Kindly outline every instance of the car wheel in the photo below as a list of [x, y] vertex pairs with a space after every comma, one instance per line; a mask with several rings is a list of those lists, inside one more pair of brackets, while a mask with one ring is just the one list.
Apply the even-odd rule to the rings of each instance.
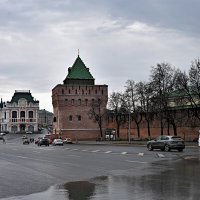
[[150, 144], [149, 143], [147, 147], [149, 151], [152, 151], [153, 149], [152, 145]]
[[170, 148], [168, 144], [166, 144], [164, 148], [165, 151], [170, 151]]

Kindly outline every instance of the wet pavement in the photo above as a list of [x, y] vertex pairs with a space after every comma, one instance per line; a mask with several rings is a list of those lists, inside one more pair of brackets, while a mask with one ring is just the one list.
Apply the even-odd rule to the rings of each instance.
[[185, 159], [181, 159], [173, 162], [164, 160], [146, 165], [140, 169], [135, 171], [134, 169], [113, 171], [110, 176], [97, 177], [92, 179], [74, 182], [70, 182], [50, 187], [47, 191], [24, 196], [5, 198], [2, 200], [33, 200], [37, 199], [41, 200], [45, 199], [52, 200], [119, 200], [200, 200], [200, 162], [199, 158], [186, 157]]

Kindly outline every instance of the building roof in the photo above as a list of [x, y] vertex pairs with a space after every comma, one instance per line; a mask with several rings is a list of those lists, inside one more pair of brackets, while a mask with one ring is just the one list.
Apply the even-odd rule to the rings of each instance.
[[19, 99], [23, 98], [27, 100], [28, 104], [30, 102], [35, 103], [39, 103], [39, 101], [35, 101], [30, 92], [30, 90], [26, 91], [27, 90], [15, 90], [15, 92], [12, 98], [10, 103], [16, 102], [17, 104], [19, 100]]
[[86, 67], [84, 63], [79, 56], [78, 54], [78, 56], [74, 63], [72, 67], [68, 68], [68, 74], [66, 78], [73, 79], [94, 79], [90, 72], [89, 73], [89, 68]]

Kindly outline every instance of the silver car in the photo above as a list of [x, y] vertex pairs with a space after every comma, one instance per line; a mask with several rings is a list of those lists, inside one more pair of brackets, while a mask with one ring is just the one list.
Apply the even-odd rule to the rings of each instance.
[[179, 151], [183, 151], [183, 150], [185, 147], [185, 143], [183, 139], [181, 137], [177, 136], [162, 135], [158, 137], [154, 140], [148, 141], [147, 143], [147, 147], [149, 151], [151, 151], [155, 149], [160, 149], [164, 151], [170, 151], [171, 149], [175, 149]]

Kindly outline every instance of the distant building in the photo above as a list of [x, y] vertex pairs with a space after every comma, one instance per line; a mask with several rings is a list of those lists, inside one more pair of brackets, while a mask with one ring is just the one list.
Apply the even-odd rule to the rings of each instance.
[[[106, 111], [106, 107], [108, 98], [108, 85], [95, 85], [95, 80], [79, 56], [78, 56], [73, 65], [73, 66], [68, 68], [68, 74], [63, 82], [63, 84], [59, 84], [52, 89], [52, 100], [54, 116], [54, 128], [53, 133], [59, 135], [64, 138], [65, 137], [70, 137], [73, 139], [97, 139], [99, 136], [99, 129], [98, 125], [94, 120], [89, 117], [89, 112], [91, 108], [91, 103], [97, 99], [101, 100], [102, 104], [101, 109]], [[103, 129], [105, 130], [105, 125], [103, 125]]]
[[3, 104], [2, 100], [0, 104], [1, 111], [0, 118], [1, 116], [0, 127], [1, 131], [7, 131], [17, 133], [17, 132], [21, 132], [32, 131], [30, 132], [38, 131], [38, 117], [39, 105], [39, 101], [35, 100], [30, 92], [30, 90], [15, 90], [15, 92], [11, 100], [12, 101], [4, 102]]
[[53, 115], [54, 117], [53, 113], [48, 111], [44, 109], [40, 110], [38, 112], [38, 124], [40, 129], [43, 128], [45, 128], [52, 129], [53, 121]]

